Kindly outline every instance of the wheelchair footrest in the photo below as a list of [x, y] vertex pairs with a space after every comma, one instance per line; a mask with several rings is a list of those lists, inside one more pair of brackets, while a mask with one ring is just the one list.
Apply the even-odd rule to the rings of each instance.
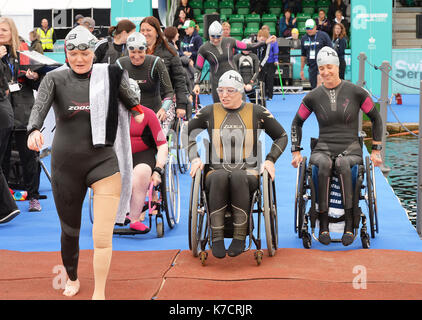
[[145, 234], [149, 232], [150, 230], [151, 229], [144, 230], [146, 231], [141, 231], [133, 230], [129, 228], [114, 228], [113, 233], [113, 234], [122, 235], [130, 235]]

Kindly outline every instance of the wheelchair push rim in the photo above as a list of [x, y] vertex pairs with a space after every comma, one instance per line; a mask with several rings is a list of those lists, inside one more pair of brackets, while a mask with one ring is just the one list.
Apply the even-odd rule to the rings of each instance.
[[375, 233], [379, 233], [378, 226], [377, 208], [376, 201], [376, 193], [375, 178], [374, 167], [368, 156], [365, 157], [366, 191], [366, 200], [368, 208], [369, 219], [370, 225], [371, 237], [375, 239]]
[[277, 232], [277, 216], [276, 205], [274, 201], [274, 195], [273, 182], [267, 170], [264, 170], [263, 177], [263, 184], [264, 210], [263, 212], [265, 225], [266, 239], [268, 252], [269, 256], [274, 256], [276, 252], [277, 248], [278, 237]]
[[297, 169], [296, 185], [295, 196], [295, 224], [294, 229], [295, 233], [297, 233], [299, 238], [302, 238], [303, 232], [302, 228], [303, 228], [304, 219], [305, 214], [306, 204], [304, 200], [305, 182], [306, 182], [307, 158], [303, 157], [302, 161]]

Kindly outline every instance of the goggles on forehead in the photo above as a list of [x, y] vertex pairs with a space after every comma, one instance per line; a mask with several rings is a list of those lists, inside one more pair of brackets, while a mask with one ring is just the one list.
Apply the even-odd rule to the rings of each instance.
[[145, 50], [146, 48], [146, 47], [142, 45], [138, 46], [136, 46], [130, 45], [129, 47], [128, 45], [128, 50], [133, 51], [133, 50], [137, 50], [137, 49], [141, 51]]
[[80, 43], [82, 44], [75, 45], [72, 43], [67, 43], [66, 45], [66, 49], [69, 51], [75, 50], [75, 49], [79, 50], [84, 51], [90, 48], [90, 46], [89, 45], [85, 43]]

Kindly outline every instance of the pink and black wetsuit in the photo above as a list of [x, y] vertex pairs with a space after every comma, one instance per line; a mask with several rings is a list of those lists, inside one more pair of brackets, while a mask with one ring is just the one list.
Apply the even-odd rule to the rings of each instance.
[[214, 103], [220, 102], [216, 89], [221, 75], [230, 70], [237, 70], [236, 66], [233, 59], [237, 52], [237, 50], [252, 50], [258, 47], [267, 45], [265, 42], [260, 42], [248, 44], [230, 37], [224, 37], [218, 46], [213, 45], [210, 41], [208, 41], [202, 45], [199, 49], [196, 63], [195, 84], [199, 84], [202, 70], [206, 59], [210, 65], [210, 77], [212, 90], [212, 94]]
[[302, 137], [302, 127], [305, 120], [314, 112], [319, 125], [319, 136], [318, 141], [311, 154], [310, 163], [318, 166], [318, 198], [319, 212], [328, 211], [328, 194], [329, 180], [331, 176], [333, 161], [341, 182], [344, 208], [350, 210], [353, 206], [353, 194], [351, 174], [351, 166], [362, 163], [362, 148], [359, 142], [358, 132], [359, 118], [359, 110], [363, 111], [370, 119], [372, 123], [372, 132], [374, 141], [382, 141], [382, 120], [369, 94], [362, 88], [343, 80], [338, 86], [332, 89], [327, 89], [322, 85], [313, 90], [305, 96], [292, 123], [291, 130], [292, 151], [299, 151]]

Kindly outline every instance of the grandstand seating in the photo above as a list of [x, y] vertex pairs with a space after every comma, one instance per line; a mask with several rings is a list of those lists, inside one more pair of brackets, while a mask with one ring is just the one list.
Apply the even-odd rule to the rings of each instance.
[[[203, 15], [218, 12], [220, 15], [220, 22], [228, 21], [231, 25], [231, 36], [236, 38], [247, 37], [252, 34], [256, 34], [264, 24], [270, 26], [270, 33], [279, 36], [278, 29], [280, 18], [283, 16], [284, 8], [283, 0], [269, 0], [266, 12], [261, 15], [254, 12], [254, 8], [250, 7], [250, 0], [190, 0], [189, 5], [193, 8], [194, 14], [194, 18], [200, 26], [200, 34], [203, 35]], [[296, 14], [297, 22], [297, 26], [300, 36], [306, 33], [305, 26], [305, 21], [310, 18], [317, 19], [319, 10], [324, 9], [327, 15], [331, 0], [301, 0], [302, 10]]]

